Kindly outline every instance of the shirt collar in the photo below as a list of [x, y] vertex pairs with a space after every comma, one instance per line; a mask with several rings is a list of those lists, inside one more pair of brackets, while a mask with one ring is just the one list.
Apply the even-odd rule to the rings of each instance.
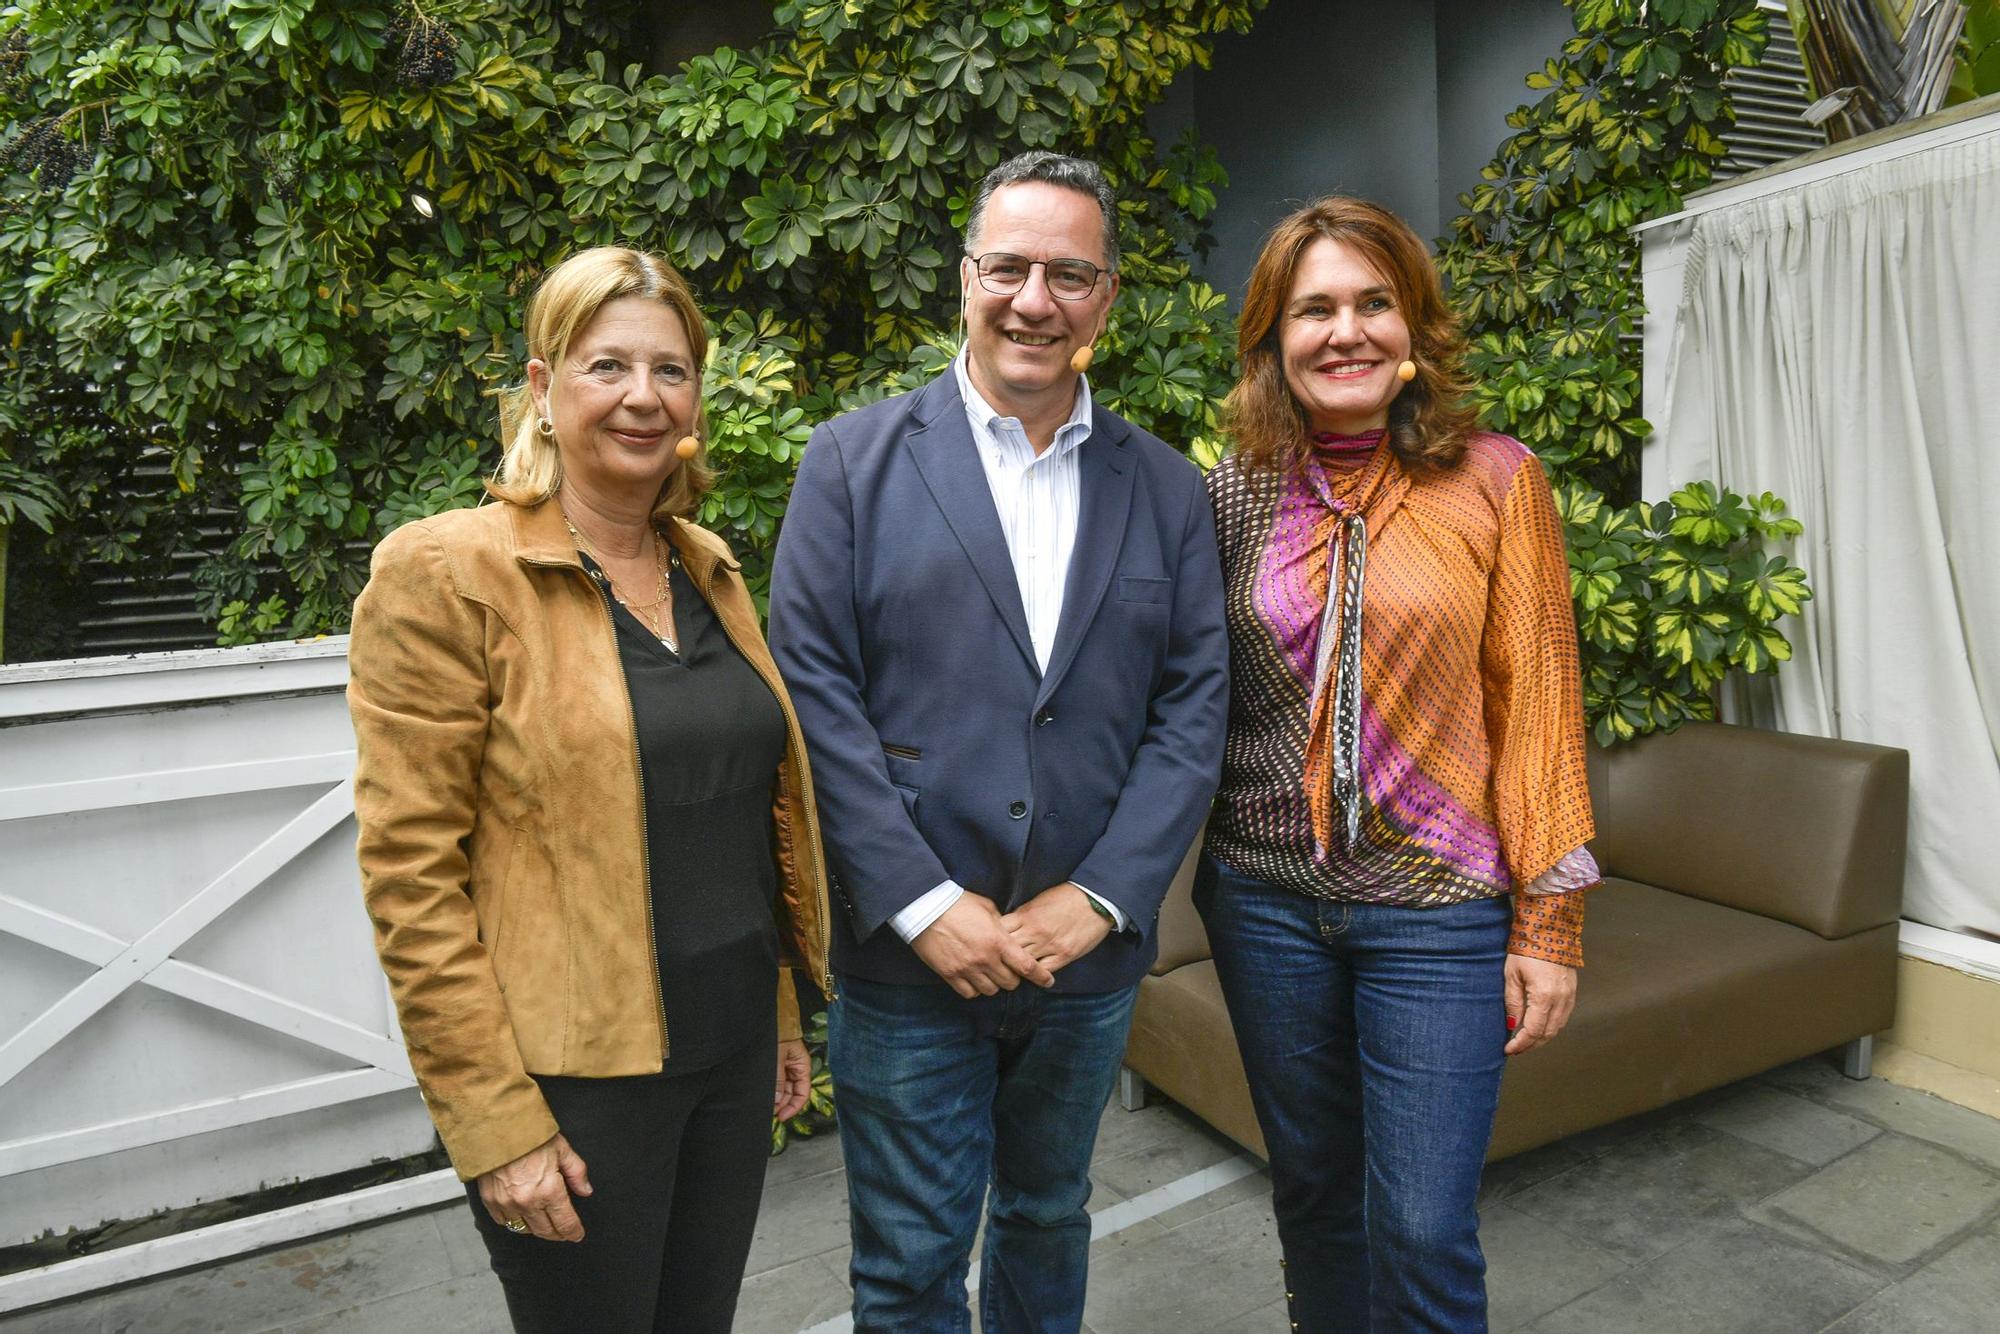
[[[968, 418], [976, 432], [997, 437], [999, 424], [1010, 423], [1016, 433], [1021, 431], [1019, 418], [1001, 416], [978, 392], [969, 373], [966, 353], [962, 348], [952, 365]], [[1080, 446], [1091, 434], [1092, 402], [1087, 376], [1079, 374], [1079, 381], [1070, 417], [1055, 433], [1051, 453], [1061, 454]]]

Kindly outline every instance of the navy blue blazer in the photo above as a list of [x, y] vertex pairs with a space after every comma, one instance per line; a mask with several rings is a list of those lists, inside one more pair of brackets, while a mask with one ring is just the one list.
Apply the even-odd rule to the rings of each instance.
[[1049, 670], [1038, 669], [1010, 557], [953, 372], [920, 389], [840, 417], [816, 428], [798, 470], [771, 580], [769, 641], [806, 736], [836, 898], [835, 967], [881, 982], [940, 981], [886, 922], [948, 877], [1008, 910], [1072, 878], [1120, 908], [1130, 926], [1057, 974], [1058, 991], [1096, 993], [1135, 983], [1155, 959], [1158, 907], [1218, 788], [1227, 711], [1227, 638], [1213, 516], [1197, 469], [1161, 441], [1098, 406], [1080, 453], [1081, 515]]

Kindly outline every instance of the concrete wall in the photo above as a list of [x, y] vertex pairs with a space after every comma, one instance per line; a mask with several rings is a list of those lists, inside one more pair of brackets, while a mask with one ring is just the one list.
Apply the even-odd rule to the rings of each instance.
[[1184, 74], [1150, 118], [1158, 134], [1169, 142], [1191, 124], [1216, 151], [1231, 180], [1211, 225], [1218, 245], [1202, 267], [1209, 281], [1236, 298], [1269, 227], [1298, 203], [1338, 191], [1374, 199], [1395, 210], [1426, 238], [1443, 235], [1457, 211], [1456, 195], [1470, 188], [1506, 133], [1505, 114], [1531, 97], [1523, 81], [1574, 31], [1562, 0], [1412, 0], [1388, 6], [1369, 0], [1273, 0], [1248, 34], [1219, 38], [1212, 67]]
[[1480, 183], [1480, 172], [1511, 131], [1504, 117], [1519, 105], [1540, 99], [1541, 94], [1525, 87], [1525, 77], [1559, 53], [1563, 42], [1576, 34], [1571, 13], [1559, 0], [1442, 0], [1436, 34], [1436, 68], [1438, 72], [1438, 234], [1444, 234], [1459, 210], [1456, 197]]

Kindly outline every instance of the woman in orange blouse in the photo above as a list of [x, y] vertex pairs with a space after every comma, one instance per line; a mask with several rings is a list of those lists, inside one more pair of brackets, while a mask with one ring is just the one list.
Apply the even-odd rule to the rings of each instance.
[[1197, 891], [1268, 1148], [1294, 1328], [1305, 1331], [1485, 1329], [1484, 1273], [1474, 1204], [1505, 1058], [1554, 1038], [1573, 1006], [1584, 890], [1595, 884], [1578, 659], [1561, 524], [1539, 461], [1517, 441], [1475, 430], [1462, 369], [1463, 343], [1424, 243], [1390, 212], [1358, 200], [1330, 197], [1292, 215], [1274, 229], [1253, 271], [1238, 330], [1243, 373], [1228, 402], [1236, 447], [1208, 479], [1224, 563], [1233, 691], [1223, 777]]

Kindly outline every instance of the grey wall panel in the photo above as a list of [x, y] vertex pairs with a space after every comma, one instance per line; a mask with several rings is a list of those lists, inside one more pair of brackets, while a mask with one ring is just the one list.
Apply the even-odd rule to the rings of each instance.
[[1561, 0], [1437, 0], [1436, 24], [1438, 225], [1426, 236], [1442, 236], [1460, 211], [1456, 198], [1479, 184], [1481, 171], [1510, 131], [1504, 117], [1516, 107], [1540, 98], [1525, 85], [1526, 76], [1560, 51], [1563, 42], [1575, 34], [1572, 16]]
[[1248, 34], [1219, 38], [1212, 67], [1185, 74], [1154, 124], [1176, 134], [1190, 116], [1228, 170], [1231, 182], [1212, 223], [1219, 243], [1203, 269], [1210, 282], [1237, 300], [1268, 228], [1298, 203], [1334, 191], [1376, 199], [1401, 213], [1427, 237], [1437, 232], [1437, 68], [1434, 50], [1435, 0], [1386, 5], [1370, 0], [1273, 0]]

